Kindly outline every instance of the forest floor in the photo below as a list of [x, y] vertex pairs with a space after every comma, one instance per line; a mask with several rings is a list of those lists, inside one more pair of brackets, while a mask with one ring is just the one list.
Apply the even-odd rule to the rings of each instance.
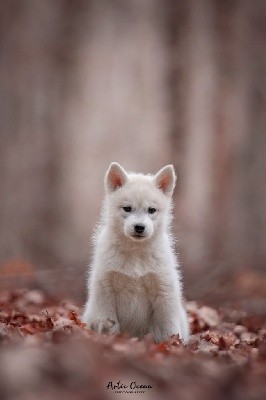
[[258, 400], [266, 398], [265, 384], [266, 380], [266, 326], [263, 317], [249, 315], [241, 309], [226, 308], [215, 309], [192, 301], [187, 304], [192, 334], [190, 343], [184, 347], [177, 336], [173, 336], [166, 342], [157, 344], [148, 336], [141, 340], [120, 335], [99, 335], [86, 328], [80, 321], [80, 308], [68, 301], [60, 302], [47, 298], [40, 290], [16, 290], [0, 292], [0, 398], [4, 400], [16, 400], [93, 399], [140, 399], [219, 400]]

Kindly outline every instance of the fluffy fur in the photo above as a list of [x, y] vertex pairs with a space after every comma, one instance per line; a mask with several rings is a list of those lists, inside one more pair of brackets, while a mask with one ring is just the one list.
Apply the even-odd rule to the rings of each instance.
[[181, 282], [177, 259], [174, 253], [170, 231], [172, 195], [174, 189], [176, 177], [172, 166], [167, 166], [160, 170], [155, 176], [132, 173], [127, 173], [118, 163], [112, 163], [107, 172], [105, 180], [106, 193], [101, 222], [95, 236], [94, 253], [88, 285], [89, 296], [83, 316], [83, 321], [90, 327], [98, 332], [113, 333], [126, 333], [140, 338], [150, 332], [157, 342], [163, 341], [173, 334], [178, 334], [185, 343], [189, 338], [189, 329], [186, 312], [183, 305]]

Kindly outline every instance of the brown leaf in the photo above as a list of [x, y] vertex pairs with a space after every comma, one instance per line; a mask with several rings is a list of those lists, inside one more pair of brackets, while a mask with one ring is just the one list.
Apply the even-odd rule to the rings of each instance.
[[206, 306], [202, 306], [204, 307], [199, 308], [197, 315], [206, 323], [208, 327], [213, 327], [217, 326], [220, 321], [220, 318], [217, 312], [217, 311], [212, 308]]
[[82, 327], [86, 327], [86, 324], [80, 321], [80, 320], [77, 316], [76, 312], [74, 311], [70, 311], [68, 314], [69, 319], [75, 322], [78, 326]]

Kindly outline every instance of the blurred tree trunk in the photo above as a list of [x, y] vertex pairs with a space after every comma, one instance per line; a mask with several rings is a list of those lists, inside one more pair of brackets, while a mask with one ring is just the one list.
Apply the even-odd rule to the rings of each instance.
[[231, 45], [231, 69], [226, 83], [228, 90], [226, 101], [223, 100], [226, 116], [224, 127], [224, 137], [227, 143], [227, 162], [230, 169], [227, 178], [226, 188], [222, 189], [228, 191], [227, 218], [227, 222], [224, 227], [224, 242], [222, 245], [223, 251], [228, 252], [231, 262], [236, 266], [247, 266], [250, 261], [248, 256], [249, 250], [249, 244], [247, 240], [249, 233], [249, 215], [255, 205], [248, 204], [245, 197], [251, 195], [250, 188], [250, 178], [248, 173], [250, 166], [249, 161], [247, 156], [250, 151], [250, 142], [249, 138], [252, 133], [250, 104], [252, 87], [251, 53], [252, 33], [253, 28], [250, 23], [250, 2], [243, 0], [239, 8], [237, 1], [231, 9], [231, 17], [232, 25], [230, 26], [231, 38], [229, 38]]
[[[253, 3], [246, 1], [215, 2], [210, 0], [197, 1], [185, 2], [186, 12], [188, 19], [181, 36], [186, 43], [187, 53], [181, 53], [177, 38], [176, 54], [182, 54], [187, 62], [182, 71], [188, 86], [183, 85], [186, 95], [183, 106], [185, 111], [182, 115], [184, 128], [181, 135], [175, 128], [173, 143], [178, 139], [182, 149], [181, 175], [182, 179], [177, 196], [178, 221], [181, 240], [180, 245], [185, 263], [190, 273], [204, 270], [224, 275], [240, 268], [253, 267], [263, 268], [266, 260], [266, 249], [265, 236], [262, 232], [265, 227], [265, 163], [264, 151], [266, 139], [263, 129], [265, 123], [265, 100], [266, 96], [265, 73], [265, 52], [262, 48], [266, 38], [265, 32], [266, 4], [258, 0]], [[173, 127], [180, 116], [178, 112], [174, 118]], [[176, 108], [181, 107], [175, 99]]]
[[58, 105], [60, 101], [60, 80], [56, 74], [54, 54], [54, 41], [58, 34], [56, 25], [50, 23], [51, 18], [58, 19], [58, 7], [50, 1], [43, 2], [31, 0], [22, 2], [0, 2], [1, 55], [0, 62], [1, 140], [0, 157], [1, 169], [1, 256], [2, 260], [11, 256], [31, 258], [34, 254], [39, 256], [52, 253], [52, 246], [51, 235], [55, 222], [56, 186], [57, 170], [56, 165], [58, 161], [55, 135], [57, 122], [60, 117], [58, 113]]
[[191, 0], [188, 4], [187, 44], [186, 69], [186, 82], [187, 80], [185, 103], [185, 127], [183, 164], [183, 184], [180, 195], [180, 217], [183, 222], [185, 249], [185, 262], [192, 267], [202, 265], [210, 256], [210, 236], [212, 217], [212, 169], [214, 118], [214, 97], [215, 93], [214, 80], [215, 65], [214, 50], [214, 9], [212, 0], [195, 1]]
[[229, 252], [237, 267], [265, 267], [266, 250], [265, 235], [266, 220], [265, 215], [265, 201], [266, 197], [265, 184], [265, 173], [266, 169], [265, 156], [266, 141], [265, 128], [266, 93], [265, 66], [265, 53], [263, 49], [266, 37], [265, 27], [266, 23], [266, 3], [258, 0], [252, 3], [246, 0], [240, 2], [241, 7], [235, 7], [233, 17], [233, 74], [233, 78], [231, 82], [231, 100], [228, 104], [228, 115], [231, 109], [230, 123], [227, 128], [227, 137], [231, 139], [231, 147], [235, 151], [231, 155], [232, 168], [230, 181], [229, 222], [227, 240]]
[[262, 50], [266, 35], [262, 28], [265, 24], [266, 10], [265, 3], [260, 1], [251, 2], [246, 0], [224, 3], [217, 2], [218, 40], [220, 44], [217, 61], [219, 76], [216, 99], [216, 134], [215, 155], [214, 196], [216, 218], [213, 219], [213, 236], [216, 240], [213, 244], [213, 257], [217, 260], [229, 260], [229, 264], [235, 268], [255, 267], [264, 268], [266, 255], [265, 236], [261, 233], [265, 227], [265, 216], [263, 203], [266, 198], [263, 182], [265, 178], [265, 158], [262, 150], [266, 142], [262, 126], [265, 121], [265, 112], [261, 112], [265, 105], [266, 92], [265, 77], [265, 54]]
[[[1, 261], [0, 268], [0, 284], [10, 285], [6, 278], [14, 276], [16, 281], [20, 282], [16, 274], [33, 274], [41, 284], [55, 292], [64, 286], [70, 288], [66, 283], [66, 277], [62, 277], [62, 268], [47, 274], [48, 268], [67, 265], [67, 253], [64, 249], [68, 248], [68, 243], [63, 243], [66, 226], [69, 226], [66, 207], [61, 195], [62, 187], [62, 175], [65, 168], [62, 149], [65, 138], [64, 129], [64, 122], [66, 114], [66, 98], [73, 95], [73, 67], [75, 63], [75, 54], [84, 14], [89, 6], [77, 7], [71, 1], [42, 1], [28, 0], [23, 2], [15, 1], [0, 1], [0, 45], [1, 49], [0, 66], [0, 124], [1, 136], [0, 159], [1, 196], [0, 209], [0, 252]], [[78, 290], [80, 291], [81, 282], [77, 282]]]

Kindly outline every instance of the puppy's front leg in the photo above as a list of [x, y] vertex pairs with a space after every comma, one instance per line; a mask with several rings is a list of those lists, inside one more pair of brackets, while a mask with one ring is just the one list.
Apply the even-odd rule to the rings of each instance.
[[84, 313], [82, 319], [90, 328], [100, 333], [119, 333], [120, 329], [117, 317], [115, 305], [115, 301], [114, 296], [108, 283], [104, 280], [96, 280], [91, 282], [90, 288], [89, 299], [86, 304]]
[[178, 334], [185, 344], [189, 338], [189, 330], [187, 324], [186, 314], [180, 301], [178, 297], [166, 294], [158, 296], [155, 302], [154, 306], [152, 324], [152, 333], [156, 342], [161, 342], [167, 340], [172, 334]]

